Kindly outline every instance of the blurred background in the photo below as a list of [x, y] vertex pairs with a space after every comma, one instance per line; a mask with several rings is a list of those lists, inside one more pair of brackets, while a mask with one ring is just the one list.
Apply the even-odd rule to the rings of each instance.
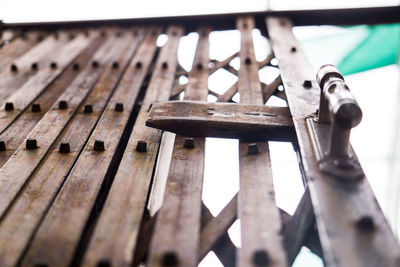
[[[399, 61], [400, 39], [400, 24], [371, 26], [365, 25], [347, 27], [319, 26], [295, 27], [293, 30], [316, 73], [321, 65], [330, 63], [336, 65], [345, 76], [345, 80], [357, 99], [364, 113], [362, 123], [352, 131], [351, 141], [378, 200], [396, 235], [400, 234], [400, 141], [400, 108], [397, 104], [400, 100], [400, 76]], [[280, 0], [218, 0], [189, 1], [185, 0], [149, 0], [140, 2], [134, 1], [112, 0], [80, 1], [76, 0], [56, 1], [1, 0], [0, 19], [6, 22], [65, 21], [164, 16], [278, 10], [313, 9], [388, 6], [400, 5], [400, 1], [390, 0], [347, 0], [324, 1], [304, 0], [300, 1]], [[206, 166], [203, 191], [203, 200], [215, 217], [239, 189], [238, 174], [238, 140], [208, 138], [206, 146]], [[270, 142], [277, 205], [292, 215], [304, 191], [299, 172], [296, 157], [291, 144], [287, 143]], [[222, 60], [238, 51], [240, 47], [240, 33], [235, 30], [210, 33], [210, 59]], [[181, 38], [178, 56], [179, 62], [186, 70], [190, 70], [198, 37], [195, 32]], [[209, 77], [209, 88], [218, 93], [224, 93], [238, 78], [227, 71], [221, 69]], [[261, 61], [270, 53], [270, 47], [268, 41], [257, 29], [253, 33], [257, 60]], [[322, 261], [304, 247], [293, 266], [323, 266]], [[260, 81], [268, 83], [280, 74], [278, 69], [271, 67], [265, 67], [259, 71]], [[236, 221], [229, 230], [230, 237], [236, 246], [240, 247], [240, 222]], [[211, 251], [199, 266], [223, 266]], [[273, 96], [266, 104], [280, 106], [287, 105], [281, 100]], [[239, 68], [239, 60], [233, 60], [230, 64], [235, 68]], [[167, 40], [161, 35], [158, 41], [160, 46]], [[179, 82], [183, 84], [188, 81], [183, 78]], [[216, 101], [211, 95], [208, 101]], [[238, 100], [238, 94], [234, 99]]]

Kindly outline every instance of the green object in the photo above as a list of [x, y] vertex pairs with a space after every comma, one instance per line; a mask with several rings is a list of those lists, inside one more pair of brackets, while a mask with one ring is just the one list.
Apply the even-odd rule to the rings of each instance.
[[387, 25], [368, 26], [368, 30], [369, 32], [365, 39], [363, 40], [343, 58], [338, 65], [338, 69], [342, 72], [343, 75], [347, 75], [385, 66], [397, 63], [399, 57], [400, 43], [400, 24], [389, 24]]

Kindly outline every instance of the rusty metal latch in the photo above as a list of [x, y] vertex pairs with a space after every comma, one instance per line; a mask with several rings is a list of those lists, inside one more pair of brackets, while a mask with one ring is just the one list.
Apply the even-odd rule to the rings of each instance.
[[362, 115], [362, 111], [356, 100], [345, 83], [343, 77], [335, 66], [331, 65], [323, 65], [317, 73], [317, 80], [321, 90], [320, 103], [318, 113], [307, 119], [307, 126], [312, 139], [315, 152], [321, 170], [340, 179], [351, 180], [362, 178], [364, 174], [357, 158], [349, 142], [351, 129], [358, 125], [361, 121]]

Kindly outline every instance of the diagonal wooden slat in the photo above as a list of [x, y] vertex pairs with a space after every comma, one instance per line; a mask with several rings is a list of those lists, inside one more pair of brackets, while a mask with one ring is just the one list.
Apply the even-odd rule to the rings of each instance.
[[306, 88], [302, 86], [305, 80], [314, 81], [314, 74], [291, 30], [292, 24], [288, 19], [271, 17], [266, 19], [266, 23], [274, 52], [279, 61], [281, 74], [297, 134], [301, 154], [319, 233], [323, 250], [325, 266], [398, 266], [400, 257], [400, 247], [389, 226], [375, 198], [366, 178], [359, 181], [346, 183], [321, 172], [317, 163], [310, 137], [307, 133], [306, 118], [317, 110], [319, 102], [319, 88]]
[[281, 77], [279, 76], [275, 79], [269, 84], [262, 83], [262, 86], [263, 100], [265, 104], [271, 96], [277, 91], [278, 87], [282, 82]]
[[[53, 203], [40, 226], [24, 259], [23, 264], [29, 265], [42, 264], [64, 266], [70, 266], [72, 260], [79, 241], [84, 230], [92, 208], [96, 210], [95, 201], [102, 184], [109, 182], [111, 169], [115, 167], [113, 159], [124, 130], [133, 108], [142, 83], [147, 73], [148, 68], [152, 60], [155, 49], [156, 36], [149, 30], [139, 48], [139, 52], [132, 58], [136, 51], [139, 43], [133, 35], [127, 33], [117, 38], [118, 42], [113, 46], [119, 50], [119, 68], [112, 68], [108, 64], [107, 68], [110, 72], [97, 86], [106, 91], [115, 91], [101, 115], [94, 130], [79, 157], [75, 163]], [[121, 107], [117, 109], [117, 102]], [[139, 62], [140, 68], [137, 68]]]
[[[222, 68], [226, 68], [233, 59], [237, 57], [239, 53], [237, 52], [232, 55], [221, 61], [217, 61], [215, 60], [213, 61], [214, 65], [210, 70], [210, 75], [217, 71], [218, 69]], [[234, 75], [237, 75], [237, 73], [235, 69], [236, 74]]]
[[[148, 262], [149, 266], [164, 266], [170, 264], [185, 266], [197, 266], [199, 241], [200, 236], [201, 197], [203, 177], [205, 138], [200, 138], [192, 139], [187, 141], [184, 136], [176, 136], [172, 156], [166, 187], [163, 205], [160, 210], [155, 227], [151, 244], [150, 249]], [[208, 77], [209, 47], [208, 37], [210, 30], [209, 28], [203, 28], [199, 30], [199, 40], [192, 69], [189, 75], [189, 81], [185, 93], [185, 99], [205, 101], [208, 95], [207, 84]], [[194, 142], [189, 145], [189, 141]]]
[[[278, 210], [275, 204], [274, 190], [273, 186], [271, 164], [269, 153], [268, 143], [258, 143], [252, 144], [239, 141], [239, 169], [240, 187], [238, 203], [238, 216], [241, 221], [241, 232], [242, 246], [238, 252], [238, 266], [252, 266], [256, 265], [281, 266], [286, 266], [286, 257], [283, 248], [280, 233], [281, 224]], [[255, 58], [252, 36], [252, 30], [254, 27], [254, 20], [250, 17], [240, 17], [237, 21], [237, 27], [241, 33], [241, 48], [240, 52], [241, 66], [239, 70], [239, 78], [238, 85], [241, 103], [263, 105], [263, 100], [260, 81], [258, 75], [258, 64]]]
[[238, 89], [238, 85], [237, 82], [233, 84], [225, 93], [221, 95], [217, 98], [217, 102], [228, 102], [232, 101], [233, 96], [237, 93]]
[[[173, 84], [177, 61], [177, 51], [179, 40], [184, 30], [177, 26], [170, 26], [167, 31], [168, 41], [163, 47], [157, 60], [152, 77], [132, 133], [130, 137], [101, 215], [95, 229], [83, 262], [83, 266], [95, 266], [102, 263], [118, 266], [131, 266], [135, 248], [141, 245], [141, 240], [137, 240], [145, 207], [146, 198], [148, 193], [161, 134], [159, 131], [145, 127], [144, 123], [150, 106], [155, 101], [167, 100]], [[146, 148], [142, 151], [137, 146], [139, 141], [146, 142]], [[164, 63], [168, 64], [167, 69], [163, 68]]]

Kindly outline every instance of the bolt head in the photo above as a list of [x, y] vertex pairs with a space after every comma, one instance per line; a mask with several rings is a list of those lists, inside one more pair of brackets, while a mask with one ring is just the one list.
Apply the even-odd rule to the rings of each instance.
[[375, 225], [374, 221], [372, 217], [368, 215], [364, 215], [366, 216], [363, 216], [357, 220], [356, 225], [358, 229], [363, 231], [368, 232], [372, 231], [375, 229]]
[[254, 155], [259, 153], [258, 147], [256, 143], [252, 143], [248, 144], [248, 154], [250, 155]]
[[50, 67], [52, 69], [56, 69], [57, 67], [57, 63], [55, 62], [51, 62]]
[[84, 107], [84, 113], [92, 113], [93, 111], [93, 106], [90, 104], [86, 104]]
[[31, 68], [33, 71], [37, 71], [39, 66], [38, 67], [38, 63], [36, 62], [35, 62], [31, 64]]
[[248, 65], [252, 64], [251, 63], [251, 59], [247, 57], [245, 60], [245, 64]]
[[66, 101], [65, 100], [61, 100], [60, 102], [59, 100], [59, 109], [63, 110], [68, 108], [68, 105]]
[[80, 67], [79, 63], [74, 63], [73, 66], [73, 70], [75, 71], [77, 71], [81, 68]]
[[136, 66], [137, 70], [138, 69], [142, 68], [142, 63], [139, 61], [138, 61], [135, 66]]
[[7, 111], [11, 111], [14, 110], [14, 106], [12, 102], [6, 102], [5, 106], [5, 110]]
[[267, 251], [265, 250], [258, 250], [253, 253], [252, 261], [253, 265], [259, 267], [264, 266], [268, 266], [268, 265], [270, 262], [270, 258]]
[[6, 148], [5, 141], [1, 140], [0, 141], [0, 151], [2, 151], [6, 150]]
[[62, 153], [69, 153], [70, 151], [70, 147], [69, 143], [60, 143], [59, 152]]
[[119, 67], [119, 63], [116, 61], [115, 60], [112, 64], [112, 68], [114, 69], [118, 69]]
[[163, 62], [162, 65], [162, 69], [166, 70], [168, 67], [168, 63], [167, 62]]
[[94, 60], [93, 62], [92, 60], [92, 66], [93, 68], [97, 68], [99, 65], [98, 61]]
[[28, 138], [26, 141], [26, 149], [30, 150], [38, 148], [37, 147], [37, 141], [36, 139]]
[[296, 47], [292, 47], [291, 50], [292, 54], [293, 53], [297, 51]]
[[146, 152], [147, 150], [147, 143], [145, 141], [141, 141], [141, 140], [137, 142], [136, 151], [141, 152]]
[[179, 260], [175, 252], [171, 251], [164, 253], [162, 260], [162, 266], [175, 266], [179, 265]]
[[194, 138], [185, 138], [184, 145], [184, 147], [189, 149], [193, 149], [195, 146]]
[[311, 88], [312, 87], [312, 83], [311, 80], [305, 80], [303, 83], [303, 87], [306, 88]]
[[41, 107], [39, 103], [33, 103], [31, 108], [32, 112], [33, 112], [37, 113], [35, 112], [39, 112], [41, 111]]
[[99, 140], [95, 140], [94, 145], [93, 147], [94, 151], [103, 151], [105, 150], [104, 143], [103, 141]]
[[18, 68], [16, 64], [12, 64], [10, 67], [10, 70], [13, 72], [17, 72], [18, 70]]
[[115, 106], [115, 111], [119, 112], [123, 112], [124, 108], [124, 107], [123, 103], [116, 103]]

